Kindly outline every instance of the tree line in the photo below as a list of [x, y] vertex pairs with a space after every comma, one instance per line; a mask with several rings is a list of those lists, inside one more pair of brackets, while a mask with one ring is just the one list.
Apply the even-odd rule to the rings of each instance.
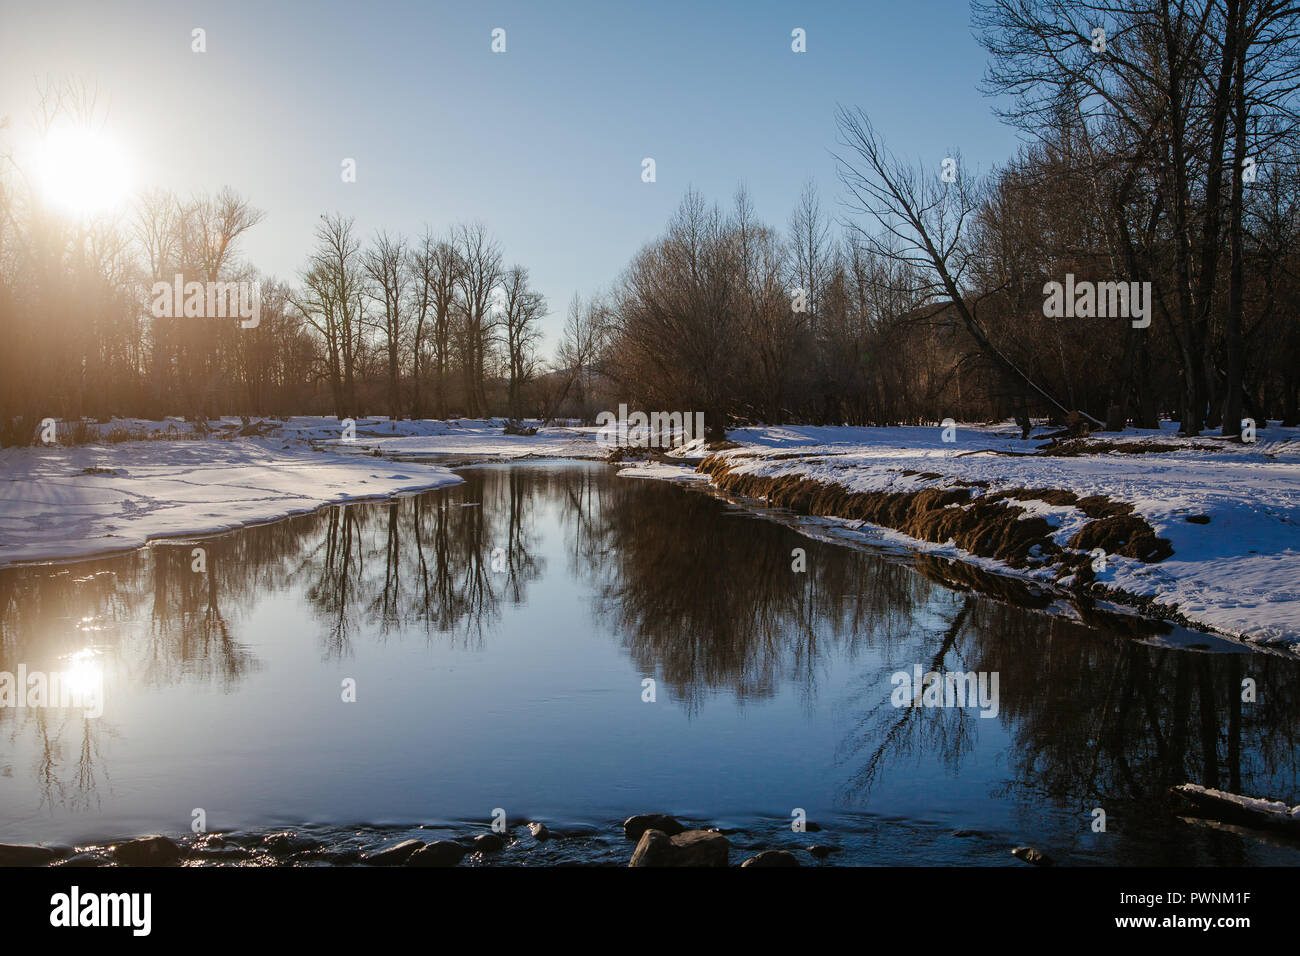
[[[198, 422], [222, 415], [334, 414], [342, 418], [381, 413], [396, 418], [532, 414], [537, 400], [532, 387], [542, 369], [539, 325], [548, 309], [526, 266], [507, 263], [500, 243], [482, 222], [461, 223], [411, 239], [383, 230], [363, 238], [353, 219], [337, 214], [321, 215], [303, 267], [292, 282], [262, 275], [242, 254], [243, 239], [266, 215], [232, 188], [185, 198], [163, 189], [148, 190], [112, 216], [69, 217], [50, 204], [12, 156], [0, 154], [0, 332], [7, 347], [0, 354], [0, 443], [31, 444], [43, 418], [67, 420], [182, 416]], [[178, 274], [186, 283], [249, 282], [260, 287], [257, 320], [251, 324], [210, 316], [156, 315], [150, 310], [154, 283], [172, 284]], [[77, 83], [42, 89], [36, 123], [39, 136], [61, 121], [94, 123], [93, 98]]]
[[[1297, 81], [1300, 77], [1300, 8], [1283, 0], [976, 0], [973, 21], [990, 55], [987, 89], [1004, 95], [1002, 116], [1028, 134], [1019, 153], [984, 177], [965, 167], [959, 150], [918, 165], [899, 161], [864, 110], [842, 108], [836, 113], [843, 214], [828, 217], [810, 186], [783, 233], [756, 220], [743, 188], [726, 213], [691, 192], [661, 237], [640, 251], [609, 294], [570, 322], [569, 342], [585, 341], [582, 324], [600, 324], [609, 337], [601, 366], [616, 390], [659, 408], [687, 400], [707, 410], [713, 431], [738, 421], [884, 424], [1016, 417], [1027, 436], [1032, 415], [1114, 429], [1174, 419], [1189, 436], [1211, 428], [1238, 435], [1244, 417], [1300, 424], [1300, 142], [1296, 134]], [[1048, 283], [1135, 282], [1151, 291], [1149, 326], [1084, 310], [1071, 319], [1046, 314]]]
[[[8, 347], [0, 357], [0, 438], [26, 443], [39, 417], [270, 414], [574, 417], [587, 421], [622, 402], [646, 410], [703, 411], [713, 438], [739, 422], [889, 424], [1015, 417], [1027, 433], [1032, 417], [1115, 428], [1177, 420], [1185, 434], [1238, 434], [1242, 418], [1300, 424], [1300, 149], [1296, 112], [1300, 67], [1300, 8], [1279, 0], [974, 0], [973, 25], [989, 56], [986, 89], [1001, 96], [1000, 116], [1026, 134], [1019, 152], [983, 176], [966, 166], [959, 149], [918, 163], [901, 162], [862, 108], [837, 110], [839, 195], [826, 199], [808, 182], [786, 224], [763, 222], [743, 185], [724, 207], [690, 189], [661, 234], [641, 248], [608, 288], [573, 298], [554, 356], [541, 356], [539, 324], [548, 306], [523, 265], [506, 266], [500, 244], [482, 223], [463, 223], [410, 238], [382, 230], [366, 238], [341, 214], [322, 215], [303, 268], [293, 282], [264, 279], [258, 326], [149, 316], [143, 294], [149, 280], [258, 278], [239, 253], [241, 239], [264, 215], [231, 189], [184, 199], [160, 190], [143, 195], [124, 218], [73, 223], [45, 208], [10, 162], [0, 176], [0, 324]], [[1047, 314], [1046, 289], [1067, 279], [1084, 283], [1136, 283], [1151, 290], [1146, 327], [1112, 316]], [[57, 95], [45, 110], [50, 122], [66, 105]]]

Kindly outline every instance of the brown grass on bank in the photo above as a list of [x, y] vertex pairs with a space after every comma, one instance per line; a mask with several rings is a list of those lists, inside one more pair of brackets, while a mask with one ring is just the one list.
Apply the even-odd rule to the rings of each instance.
[[1086, 437], [1054, 439], [1037, 447], [1038, 454], [1053, 457], [1074, 457], [1085, 455], [1116, 453], [1123, 454], [1143, 454], [1166, 453], [1181, 451], [1221, 451], [1222, 445], [1199, 443], [1171, 443], [1148, 439], [1135, 441], [1094, 440]]
[[[723, 455], [709, 455], [696, 470], [708, 475], [718, 488], [737, 495], [765, 500], [769, 505], [805, 515], [860, 520], [899, 531], [914, 538], [934, 543], [950, 542], [972, 554], [997, 560], [1015, 568], [1057, 566], [1057, 579], [1073, 574], [1078, 585], [1092, 581], [1091, 552], [1100, 547], [1105, 553], [1135, 558], [1149, 563], [1162, 560], [1174, 553], [1167, 539], [1157, 538], [1147, 521], [1133, 514], [1133, 505], [1100, 495], [1083, 497], [1064, 489], [1011, 489], [978, 496], [974, 486], [962, 484], [903, 492], [852, 492], [843, 487], [796, 475], [762, 476], [734, 471], [736, 462]], [[1051, 539], [1055, 527], [1042, 517], [1029, 515], [1011, 501], [1042, 501], [1052, 505], [1076, 507], [1092, 520], [1071, 538], [1065, 550]]]

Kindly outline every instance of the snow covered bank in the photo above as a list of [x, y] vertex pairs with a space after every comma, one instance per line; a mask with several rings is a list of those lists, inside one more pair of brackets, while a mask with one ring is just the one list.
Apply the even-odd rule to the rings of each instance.
[[[1042, 437], [1024, 441], [1009, 427], [958, 426], [953, 442], [944, 442], [941, 428], [834, 428], [800, 427], [738, 429], [727, 436], [736, 447], [716, 453], [730, 475], [806, 479], [855, 493], [913, 493], [929, 489], [970, 489], [971, 500], [993, 502], [998, 493], [1022, 489], [1056, 489], [1126, 504], [1173, 548], [1173, 555], [1153, 562], [1111, 554], [1094, 577], [1099, 584], [1176, 608], [1190, 621], [1251, 641], [1300, 647], [1300, 430], [1270, 425], [1253, 445], [1212, 438], [1179, 439], [1172, 429], [1093, 435], [1097, 454], [1072, 446], [1066, 456], [1044, 453]], [[1001, 501], [1002, 505], [1025, 508], [1024, 518], [1043, 518], [1052, 528], [1050, 540], [1062, 548], [1092, 520], [1078, 507], [1031, 499]], [[890, 530], [884, 537], [1008, 573], [1052, 581], [1059, 568], [1015, 567], [962, 550], [951, 541], [921, 541]], [[879, 529], [864, 522], [831, 518], [847, 528]], [[1123, 453], [1154, 444], [1174, 449], [1165, 452]]]
[[[1172, 555], [1108, 553], [1103, 568], [1064, 578], [1067, 585], [1105, 586], [1178, 611], [1186, 620], [1245, 640], [1300, 649], [1300, 430], [1270, 424], [1251, 445], [1214, 438], [1179, 439], [1172, 425], [1156, 431], [1102, 433], [1048, 452], [1041, 436], [1022, 442], [1014, 426], [957, 426], [948, 443], [941, 428], [761, 427], [732, 430], [725, 451], [693, 442], [656, 461], [622, 463], [623, 476], [701, 482], [693, 462], [712, 452], [732, 475], [814, 482], [857, 493], [903, 496], [932, 491], [928, 503], [963, 504], [942, 496], [965, 488], [965, 502], [1018, 510], [1016, 519], [1039, 519], [1049, 546], [1068, 551], [1072, 540], [1110, 506], [1127, 509], [1173, 550]], [[302, 417], [264, 425], [259, 437], [233, 437], [242, 425], [236, 418], [209, 423], [214, 436], [183, 422], [118, 421], [85, 427], [103, 443], [0, 450], [0, 563], [74, 557], [135, 547], [154, 537], [217, 532], [338, 502], [432, 487], [459, 479], [438, 464], [540, 458], [604, 459], [611, 450], [597, 428], [568, 425], [539, 428], [536, 435], [505, 435], [502, 421], [397, 421], [358, 418], [351, 441], [334, 418]], [[924, 540], [864, 521], [828, 516], [811, 519], [841, 535], [908, 547], [1022, 578], [1056, 581], [1062, 569], [1031, 549], [1020, 566], [964, 550], [952, 539]], [[173, 441], [121, 441], [149, 434], [173, 437]]]
[[323, 505], [436, 487], [462, 480], [445, 468], [427, 464], [389, 462], [381, 458], [313, 451], [303, 443], [270, 438], [202, 439], [169, 441], [129, 441], [101, 444], [0, 449], [0, 565], [24, 561], [78, 558], [139, 547], [154, 538], [216, 533], [312, 510]]
[[493, 460], [500, 461], [544, 457], [594, 459], [604, 458], [613, 450], [611, 445], [599, 442], [596, 427], [555, 426], [540, 428], [535, 435], [509, 435], [504, 432], [505, 420], [393, 421], [386, 419], [363, 419], [356, 422], [355, 437], [348, 442], [341, 438], [339, 425], [333, 419], [291, 419], [277, 434], [287, 437], [309, 440], [342, 452], [370, 454], [378, 450], [382, 455], [401, 458], [433, 456], [471, 460]]

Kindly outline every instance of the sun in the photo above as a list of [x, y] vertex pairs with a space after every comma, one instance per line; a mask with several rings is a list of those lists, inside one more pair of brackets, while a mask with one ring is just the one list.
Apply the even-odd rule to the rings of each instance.
[[69, 213], [80, 216], [92, 215], [112, 209], [127, 196], [129, 181], [129, 168], [125, 155], [117, 144], [102, 132], [79, 126], [57, 126], [50, 129], [38, 149], [37, 170], [41, 190], [47, 201]]

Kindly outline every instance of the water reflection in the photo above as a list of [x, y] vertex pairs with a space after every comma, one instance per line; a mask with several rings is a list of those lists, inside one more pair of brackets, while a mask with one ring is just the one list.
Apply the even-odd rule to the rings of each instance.
[[[990, 819], [994, 803], [1056, 814], [1045, 827], [1065, 834], [1099, 804], [1145, 827], [1119, 828], [1140, 861], [1151, 859], [1150, 843], [1170, 844], [1164, 791], [1184, 780], [1299, 802], [1296, 757], [1300, 693], [1295, 660], [1257, 654], [1211, 654], [1172, 650], [1134, 641], [1131, 627], [1091, 626], [940, 585], [903, 563], [813, 540], [700, 493], [661, 483], [619, 478], [596, 464], [465, 469], [463, 486], [383, 502], [335, 508], [198, 542], [174, 542], [107, 560], [0, 571], [0, 671], [39, 667], [90, 650], [107, 686], [110, 707], [99, 721], [53, 710], [1, 709], [0, 786], [48, 811], [97, 812], [114, 794], [105, 740], [143, 732], [112, 701], [149, 689], [197, 685], [236, 698], [263, 668], [269, 640], [312, 641], [323, 667], [370, 659], [390, 642], [422, 641], [427, 657], [460, 652], [491, 656], [531, 623], [542, 594], [571, 594], [588, 616], [565, 621], [573, 633], [548, 635], [548, 647], [581, 676], [601, 647], [618, 646], [632, 670], [659, 680], [661, 700], [688, 716], [696, 730], [674, 739], [708, 764], [744, 763], [745, 778], [724, 792], [751, 810], [754, 790], [781, 791], [794, 765], [808, 767], [812, 724], [832, 726], [834, 740], [803, 784], [824, 791], [825, 805], [853, 811], [902, 806], [922, 817], [938, 797], [913, 783], [918, 766], [984, 795]], [[890, 707], [890, 673], [918, 664], [927, 670], [999, 672], [1001, 707], [997, 720], [981, 720], [977, 710]], [[562, 705], [545, 696], [522, 700], [502, 696], [461, 705], [497, 711], [522, 736]], [[767, 753], [729, 753], [730, 741], [754, 708], [794, 701], [792, 713], [765, 726]], [[569, 743], [561, 770], [613, 770], [621, 755], [596, 730]], [[306, 621], [295, 635], [268, 634], [258, 616], [265, 602], [293, 600]], [[645, 772], [666, 779], [664, 793], [698, 795], [700, 786], [666, 759]], [[371, 815], [398, 803], [395, 781], [350, 810]], [[580, 818], [593, 796], [576, 786], [554, 798]], [[412, 742], [396, 732], [375, 749], [409, 753]], [[523, 765], [512, 785], [526, 794], [536, 771]], [[1248, 676], [1260, 687], [1257, 702], [1243, 703], [1241, 685]], [[795, 547], [807, 550], [806, 573], [790, 569]], [[206, 571], [192, 570], [197, 546], [205, 550]], [[0, 810], [0, 830], [12, 837], [9, 809]], [[430, 694], [410, 702], [415, 709], [438, 706]], [[610, 703], [611, 727], [626, 717]], [[238, 740], [228, 769], [239, 773]]]

